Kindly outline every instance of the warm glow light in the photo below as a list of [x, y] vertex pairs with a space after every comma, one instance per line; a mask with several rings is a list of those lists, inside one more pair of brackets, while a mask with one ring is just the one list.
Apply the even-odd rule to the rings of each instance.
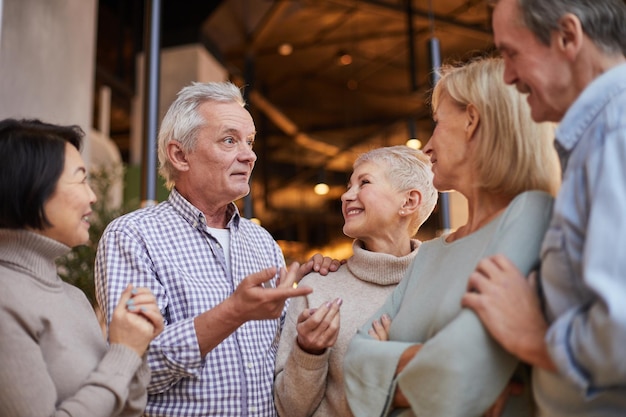
[[318, 195], [325, 195], [329, 193], [330, 189], [328, 185], [324, 183], [318, 183], [314, 188], [314, 192]]
[[421, 141], [418, 139], [409, 139], [408, 141], [407, 139], [406, 146], [407, 146], [414, 149], [421, 149], [422, 145]]
[[261, 223], [260, 219], [256, 218], [257, 217], [253, 217], [249, 219], [251, 220], [250, 221], [258, 225], [261, 225]]
[[352, 62], [352, 57], [351, 55], [347, 53], [344, 53], [340, 55], [338, 61], [340, 65], [345, 66], [350, 65]]
[[278, 48], [278, 53], [283, 56], [287, 56], [292, 54], [291, 53], [293, 52], [293, 47], [291, 44], [287, 43], [282, 43]]

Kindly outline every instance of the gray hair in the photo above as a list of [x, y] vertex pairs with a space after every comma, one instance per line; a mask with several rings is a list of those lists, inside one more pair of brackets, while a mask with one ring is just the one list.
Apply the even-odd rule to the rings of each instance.
[[176, 99], [169, 108], [161, 124], [158, 139], [159, 174], [166, 180], [166, 186], [169, 190], [174, 186], [177, 174], [167, 155], [167, 145], [172, 141], [177, 141], [186, 152], [192, 151], [196, 147], [198, 131], [206, 124], [205, 118], [198, 112], [199, 106], [208, 101], [227, 103], [235, 102], [245, 108], [245, 102], [239, 88], [231, 82], [216, 82], [202, 83], [194, 82], [180, 90]]
[[606, 53], [611, 54], [621, 53], [626, 56], [626, 3], [622, 0], [517, 0], [519, 9], [523, 17], [524, 24], [545, 46], [550, 44], [551, 33], [559, 28], [559, 21], [562, 16], [568, 13], [576, 15], [580, 21], [584, 33], [593, 41], [596, 46]]
[[373, 149], [359, 156], [353, 164], [354, 169], [366, 162], [382, 163], [385, 167], [386, 178], [396, 190], [401, 191], [416, 189], [421, 193], [422, 201], [410, 226], [412, 235], [416, 234], [420, 226], [425, 222], [432, 212], [437, 202], [438, 194], [433, 185], [433, 175], [430, 160], [423, 152], [403, 145]]

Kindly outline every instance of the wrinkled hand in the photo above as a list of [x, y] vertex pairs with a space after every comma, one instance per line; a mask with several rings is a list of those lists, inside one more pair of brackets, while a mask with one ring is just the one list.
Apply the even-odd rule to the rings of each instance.
[[391, 319], [388, 314], [383, 314], [380, 320], [374, 320], [372, 323], [372, 328], [367, 333], [372, 337], [380, 341], [389, 341], [389, 331], [391, 324]]
[[547, 354], [544, 339], [548, 327], [542, 313], [539, 298], [535, 287], [535, 277], [533, 273], [528, 281], [511, 261], [502, 255], [496, 255], [480, 261], [476, 269], [470, 276], [468, 283], [468, 292], [462, 297], [462, 306], [474, 310], [493, 338], [497, 341], [508, 351], [526, 362], [550, 369], [554, 367]]
[[500, 417], [503, 412], [507, 402], [510, 396], [518, 396], [522, 394], [524, 390], [524, 386], [521, 382], [512, 379], [507, 385], [491, 407], [485, 412], [484, 417]]
[[324, 353], [326, 348], [334, 346], [338, 336], [340, 327], [340, 307], [342, 303], [342, 299], [338, 297], [335, 301], [322, 304], [318, 309], [306, 309], [299, 315], [297, 325], [297, 343], [305, 352], [318, 355]]
[[293, 297], [303, 296], [312, 292], [311, 288], [305, 286], [294, 288], [299, 267], [299, 263], [295, 262], [289, 266], [289, 269], [281, 268], [279, 272], [279, 277], [276, 288], [272, 288], [271, 279], [276, 275], [276, 267], [269, 268], [250, 275], [243, 279], [231, 296], [235, 311], [241, 324], [251, 320], [257, 320], [274, 319], [280, 317], [287, 299]]
[[162, 332], [164, 325], [162, 316], [157, 304], [154, 296], [150, 290], [146, 288], [134, 288], [130, 284], [123, 292], [113, 313], [111, 322], [109, 326], [109, 341], [113, 344], [123, 344], [136, 352], [140, 357], [144, 354], [152, 339]]
[[306, 275], [311, 272], [317, 272], [324, 276], [330, 272], [334, 272], [338, 270], [340, 266], [346, 262], [346, 260], [336, 260], [329, 257], [325, 257], [318, 253], [312, 256], [310, 260], [300, 266], [300, 268], [296, 282], [298, 282]]

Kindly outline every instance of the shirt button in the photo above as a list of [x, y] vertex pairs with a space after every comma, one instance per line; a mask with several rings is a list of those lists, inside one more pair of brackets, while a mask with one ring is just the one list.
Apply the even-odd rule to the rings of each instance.
[[252, 364], [254, 363], [248, 362], [247, 365], [248, 368], [251, 369], [252, 369], [254, 365]]
[[258, 411], [257, 408], [258, 407], [253, 406], [248, 409], [252, 412], [256, 412]]

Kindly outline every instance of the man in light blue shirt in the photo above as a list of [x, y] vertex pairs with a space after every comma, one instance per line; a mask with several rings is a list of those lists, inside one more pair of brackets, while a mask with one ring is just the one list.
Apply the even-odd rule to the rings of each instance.
[[533, 388], [540, 416], [570, 417], [583, 416], [626, 416], [626, 42], [626, 3], [622, 0], [498, 0], [494, 9], [493, 24], [496, 45], [506, 61], [505, 81], [525, 93], [535, 121], [559, 122], [555, 144], [561, 158], [563, 176], [561, 189], [556, 199], [550, 227], [543, 242], [540, 273], [535, 287], [521, 276], [506, 258], [497, 256], [483, 260], [471, 276], [463, 304], [476, 312], [494, 337], [508, 350], [533, 366]]

